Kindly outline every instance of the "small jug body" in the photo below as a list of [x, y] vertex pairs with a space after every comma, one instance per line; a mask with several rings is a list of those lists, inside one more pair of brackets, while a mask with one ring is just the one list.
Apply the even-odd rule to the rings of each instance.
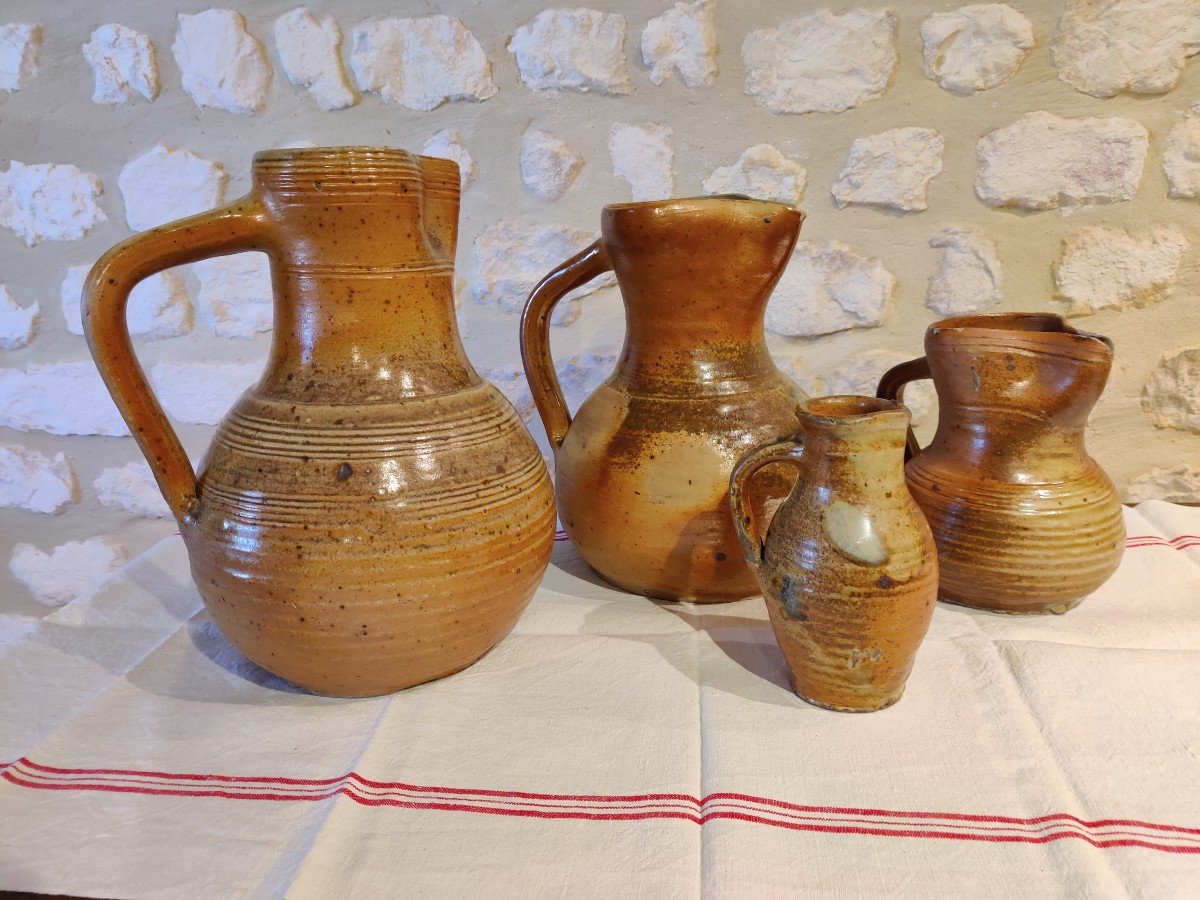
[[[98, 366], [152, 466], [180, 524], [197, 586], [216, 625], [252, 661], [302, 688], [337, 696], [376, 696], [446, 675], [472, 664], [510, 630], [532, 595], [548, 562], [554, 527], [552, 489], [542, 456], [508, 402], [469, 365], [461, 346], [453, 313], [452, 272], [458, 202], [457, 166], [387, 148], [321, 148], [260, 153], [255, 157], [253, 193], [229, 207], [147, 232], [110, 251], [94, 268], [85, 295], [85, 328]], [[133, 359], [122, 315], [129, 288], [152, 271], [207, 256], [252, 249], [269, 254], [275, 298], [274, 334], [266, 370], [222, 421], [196, 478]]]
[[[741, 558], [726, 499], [728, 478], [736, 460], [752, 447], [793, 431], [798, 389], [775, 366], [766, 348], [763, 321], [766, 304], [797, 239], [803, 214], [787, 205], [740, 198], [701, 198], [605, 207], [600, 241], [547, 277], [532, 293], [525, 313], [523, 349], [526, 372], [555, 453], [556, 494], [562, 527], [594, 570], [619, 588], [656, 598], [704, 602], [740, 599], [758, 593], [754, 575]], [[613, 375], [582, 404], [573, 420], [566, 411], [548, 355], [548, 320], [554, 303], [565, 293], [610, 267], [615, 272], [626, 309], [626, 340]], [[791, 471], [772, 469], [755, 483], [752, 501], [759, 506], [778, 503], [791, 487]]]
[[1062, 613], [1076, 605], [1110, 577], [1122, 557], [1126, 532], [1120, 502], [1111, 480], [1086, 451], [1083, 434], [1089, 414], [1102, 394], [1112, 363], [1112, 346], [1108, 339], [1078, 331], [1053, 314], [1018, 313], [948, 319], [929, 326], [925, 340], [926, 358], [896, 368], [882, 378], [880, 396], [896, 398], [907, 380], [931, 376], [939, 399], [939, 421], [934, 439], [923, 451], [910, 440], [909, 487], [930, 522], [938, 546], [941, 571], [940, 598], [952, 603], [1011, 614]]
[[[730, 502], [741, 536], [746, 560], [757, 573], [777, 640], [784, 654], [796, 694], [811, 703], [838, 711], [874, 711], [899, 701], [932, 615], [938, 584], [937, 553], [928, 524], [905, 485], [903, 455], [909, 412], [898, 404], [866, 397], [835, 396], [812, 399], [799, 407], [800, 429], [794, 438], [759, 448], [740, 461], [730, 481]], [[773, 463], [789, 464], [800, 470], [795, 488], [779, 508], [762, 540], [759, 521], [744, 502], [743, 487], [758, 469]]]

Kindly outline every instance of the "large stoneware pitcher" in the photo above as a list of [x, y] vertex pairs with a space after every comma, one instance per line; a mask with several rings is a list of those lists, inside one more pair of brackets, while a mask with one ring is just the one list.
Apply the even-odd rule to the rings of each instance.
[[1110, 479], [1085, 450], [1084, 431], [1088, 417], [1103, 391], [1114, 357], [1109, 339], [1075, 330], [1054, 314], [1012, 314], [950, 318], [930, 325], [925, 338], [926, 357], [896, 367], [883, 376], [878, 395], [897, 400], [906, 382], [931, 376], [941, 405], [937, 430], [931, 444], [922, 451], [909, 432], [908, 486], [929, 520], [939, 550], [941, 599], [1007, 613], [1065, 612], [1097, 588], [1114, 572], [1123, 554], [1125, 533], [1121, 507]]
[[[468, 363], [456, 330], [452, 288], [460, 180], [455, 164], [387, 148], [350, 147], [270, 151], [255, 156], [251, 194], [231, 205], [140, 234], [111, 250], [94, 266], [84, 292], [84, 329], [100, 372], [156, 475], [189, 551], [194, 579], [217, 626], [251, 661], [302, 687], [330, 695], [361, 696], [389, 692], [455, 672], [477, 660], [511, 629], [533, 593], [550, 556], [554, 518], [552, 491], [544, 461], [512, 408]], [[206, 257], [248, 250], [264, 250], [270, 258], [275, 298], [274, 338], [265, 371], [223, 420], [196, 476], [134, 357], [124, 317], [129, 291], [150, 273]]]
[[[733, 464], [749, 449], [793, 432], [799, 391], [777, 370], [766, 348], [763, 323], [766, 304], [797, 240], [804, 214], [791, 206], [743, 198], [712, 197], [614, 205], [603, 209], [601, 239], [547, 276], [531, 293], [524, 315], [522, 349], [529, 384], [555, 453], [557, 497], [562, 525], [589, 564], [605, 579], [629, 591], [671, 600], [724, 601], [758, 594], [755, 576], [742, 558], [725, 495]], [[585, 401], [572, 421], [557, 380], [549, 351], [549, 322], [554, 305], [567, 293], [610, 269], [616, 274], [626, 309], [626, 340], [613, 375]], [[795, 473], [775, 466], [750, 486], [750, 502], [757, 507], [786, 497]]]

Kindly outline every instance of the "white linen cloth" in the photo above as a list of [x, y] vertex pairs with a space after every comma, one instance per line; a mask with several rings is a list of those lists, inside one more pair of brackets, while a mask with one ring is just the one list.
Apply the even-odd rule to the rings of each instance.
[[1129, 548], [1117, 576], [1075, 610], [1061, 617], [1012, 618], [939, 605], [903, 699], [888, 711], [844, 715], [809, 706], [793, 695], [760, 598], [709, 607], [655, 603], [600, 584], [569, 544], [559, 542], [543, 585], [512, 635], [476, 665], [453, 677], [380, 699], [336, 700], [300, 693], [245, 661], [213, 627], [193, 586], [178, 537], [145, 553], [91, 598], [60, 609], [0, 657], [0, 888], [116, 897], [443, 896], [883, 896], [1196, 897], [1200, 884], [1200, 511], [1151, 501], [1127, 512]]

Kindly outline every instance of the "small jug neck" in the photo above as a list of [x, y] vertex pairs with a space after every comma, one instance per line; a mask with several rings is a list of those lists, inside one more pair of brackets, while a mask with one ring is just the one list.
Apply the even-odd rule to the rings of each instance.
[[807, 472], [801, 481], [823, 496], [826, 503], [836, 498], [852, 503], [867, 503], [904, 496], [905, 486], [904, 463], [904, 446], [910, 416], [906, 408], [891, 401], [855, 396], [832, 396], [810, 399], [799, 406], [800, 435]]

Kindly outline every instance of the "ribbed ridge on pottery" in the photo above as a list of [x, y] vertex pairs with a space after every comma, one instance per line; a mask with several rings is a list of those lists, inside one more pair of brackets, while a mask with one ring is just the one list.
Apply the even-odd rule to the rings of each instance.
[[418, 202], [422, 195], [422, 173], [417, 157], [401, 149], [381, 147], [334, 147], [267, 151], [255, 155], [253, 171], [254, 182], [264, 191], [275, 197], [314, 200], [324, 195], [336, 194], [363, 200], [373, 197], [391, 203], [406, 197]]

